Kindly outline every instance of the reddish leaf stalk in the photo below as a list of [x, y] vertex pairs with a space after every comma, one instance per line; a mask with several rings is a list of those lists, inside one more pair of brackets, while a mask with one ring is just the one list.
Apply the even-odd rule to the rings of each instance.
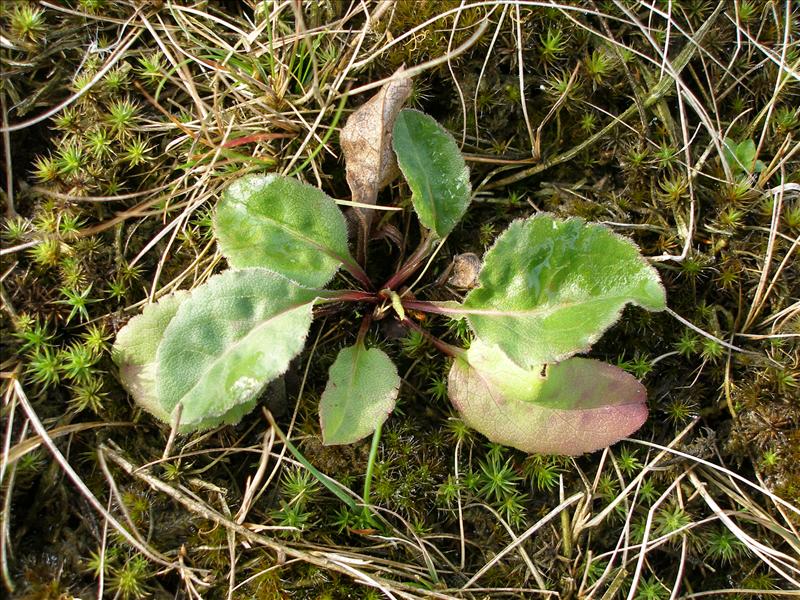
[[391, 289], [395, 290], [401, 285], [418, 270], [429, 255], [433, 245], [434, 237], [431, 232], [427, 232], [415, 251], [390, 279], [380, 288], [383, 289]]
[[355, 302], [362, 302], [377, 303], [379, 300], [375, 293], [356, 290], [343, 290], [341, 291], [326, 291], [320, 296], [325, 300], [332, 301]]
[[400, 322], [405, 326], [419, 333], [429, 341], [429, 342], [446, 355], [455, 358], [465, 354], [463, 349], [446, 343], [422, 328], [415, 322], [407, 318], [405, 318]]
[[404, 309], [412, 310], [426, 313], [439, 314], [451, 316], [459, 313], [458, 312], [442, 305], [426, 301], [406, 300], [401, 301]]
[[374, 288], [372, 281], [360, 265], [355, 262], [343, 262], [343, 265], [346, 270], [369, 290], [373, 290]]
[[359, 345], [363, 345], [363, 343], [369, 328], [372, 322], [372, 313], [368, 311], [364, 316], [358, 332], [356, 344]]

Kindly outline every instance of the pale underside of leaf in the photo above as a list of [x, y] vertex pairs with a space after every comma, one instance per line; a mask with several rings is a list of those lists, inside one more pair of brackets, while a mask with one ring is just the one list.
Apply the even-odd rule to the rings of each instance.
[[362, 344], [358, 343], [340, 351], [329, 372], [329, 379], [320, 401], [320, 419], [324, 445], [347, 444], [355, 442], [371, 434], [377, 426], [383, 423], [394, 408], [400, 385], [400, 380], [396, 368], [389, 357], [381, 350], [376, 348], [366, 349]]
[[468, 168], [452, 136], [431, 117], [415, 110], [407, 109], [399, 113], [394, 127], [393, 144], [400, 168], [412, 191], [412, 203], [421, 223], [442, 238], [448, 235], [463, 216], [471, 200], [471, 191]]
[[352, 264], [347, 243], [347, 230], [344, 218], [334, 201], [319, 189], [290, 178], [271, 174], [246, 176], [235, 181], [225, 191], [215, 214], [214, 229], [222, 252], [233, 268], [263, 267], [277, 272], [308, 287], [321, 287], [328, 283], [342, 263]]
[[635, 244], [600, 225], [586, 223], [580, 219], [557, 220], [546, 213], [524, 220], [514, 221], [486, 254], [479, 278], [479, 286], [468, 294], [462, 305], [446, 304], [446, 312], [455, 316], [464, 315], [479, 338], [499, 346], [519, 366], [530, 368], [540, 364], [560, 361], [576, 353], [588, 350], [604, 331], [618, 319], [622, 309], [628, 302], [652, 310], [662, 310], [666, 307], [664, 290], [657, 272], [640, 255]]
[[170, 414], [181, 403], [181, 430], [189, 430], [209, 427], [224, 422], [230, 422], [251, 408], [266, 385], [285, 371], [293, 357], [301, 351], [312, 319], [312, 306], [318, 292], [298, 285], [289, 279], [265, 269], [247, 269], [238, 271], [227, 271], [210, 279], [206, 284], [194, 290], [190, 298], [183, 303], [164, 333], [164, 339], [158, 349], [157, 393], [160, 405]]
[[467, 424], [483, 434], [491, 441], [532, 453], [576, 455], [606, 447], [635, 432], [647, 419], [646, 390], [635, 378], [618, 368], [592, 359], [572, 358], [554, 365], [539, 366], [532, 370], [522, 369], [510, 360], [497, 348], [475, 340], [465, 358], [457, 358], [452, 365], [448, 380], [448, 389], [451, 400]]
[[162, 298], [156, 303], [147, 305], [141, 314], [134, 317], [118, 332], [112, 351], [112, 357], [119, 369], [120, 380], [138, 405], [163, 421], [169, 421], [169, 412], [161, 408], [156, 399], [156, 353], [168, 325], [177, 312], [181, 303], [189, 297], [189, 292], [179, 291]]

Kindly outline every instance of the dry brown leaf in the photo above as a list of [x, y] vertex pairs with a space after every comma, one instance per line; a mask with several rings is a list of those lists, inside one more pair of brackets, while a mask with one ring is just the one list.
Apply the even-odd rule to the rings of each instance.
[[[399, 173], [391, 143], [391, 133], [397, 116], [411, 92], [411, 79], [402, 78], [386, 83], [380, 91], [352, 114], [341, 131], [340, 142], [346, 165], [346, 178], [352, 193], [352, 200], [365, 204], [375, 204], [380, 190], [394, 179]], [[366, 244], [373, 214], [372, 210], [354, 209], [354, 213], [360, 222], [361, 229], [360, 242]]]
[[476, 287], [482, 264], [481, 260], [475, 253], [467, 252], [455, 256], [453, 260], [453, 268], [451, 277], [448, 280], [448, 284], [456, 288], [465, 290]]

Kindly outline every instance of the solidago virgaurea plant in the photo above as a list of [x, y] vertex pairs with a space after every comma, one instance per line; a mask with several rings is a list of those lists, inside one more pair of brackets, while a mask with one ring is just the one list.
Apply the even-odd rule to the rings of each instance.
[[[465, 320], [476, 337], [468, 349], [456, 348], [433, 338], [434, 345], [453, 358], [448, 383], [449, 398], [466, 423], [496, 442], [529, 452], [577, 454], [605, 447], [638, 429], [647, 417], [645, 388], [632, 376], [614, 366], [574, 355], [587, 351], [629, 303], [654, 311], [665, 309], [665, 293], [658, 276], [633, 243], [602, 226], [576, 218], [562, 219], [543, 213], [513, 222], [485, 254], [476, 285], [461, 301], [435, 302], [414, 299], [402, 286], [417, 273], [464, 215], [472, 198], [468, 169], [452, 137], [429, 116], [402, 107], [411, 84], [403, 78], [392, 82], [351, 116], [342, 133], [342, 146], [356, 209], [355, 258], [351, 252], [345, 218], [334, 200], [320, 190], [292, 178], [271, 174], [245, 176], [230, 184], [219, 201], [213, 226], [219, 247], [230, 268], [189, 292], [174, 292], [146, 308], [120, 331], [113, 350], [122, 381], [138, 405], [163, 422], [178, 422], [179, 431], [188, 432], [236, 422], [253, 409], [266, 385], [281, 375], [304, 346], [316, 305], [365, 313], [355, 344], [341, 349], [331, 368], [319, 409], [324, 444], [349, 444], [372, 434], [392, 412], [401, 385], [397, 370], [387, 353], [364, 342], [375, 315], [389, 312], [407, 329], [422, 330], [413, 315], [424, 312]], [[418, 249], [384, 282], [376, 282], [365, 269], [377, 192], [395, 176], [398, 166], [411, 191], [411, 202], [424, 232]], [[359, 284], [350, 290], [325, 289], [340, 268]]]

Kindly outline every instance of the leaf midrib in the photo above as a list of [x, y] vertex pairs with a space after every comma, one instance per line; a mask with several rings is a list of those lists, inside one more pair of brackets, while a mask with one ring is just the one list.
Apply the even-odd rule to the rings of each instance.
[[[208, 374], [215, 366], [223, 361], [231, 349], [237, 348], [240, 344], [254, 333], [271, 324], [274, 320], [283, 316], [311, 302], [304, 302], [295, 304], [276, 313], [263, 320], [256, 326], [251, 329], [234, 343], [228, 346], [222, 354], [211, 360], [207, 366], [202, 371], [195, 384], [190, 388], [178, 400], [175, 405], [176, 406], [182, 402], [189, 396], [204, 382]], [[207, 413], [203, 418], [219, 416], [223, 414], [238, 404], [228, 407], [225, 411], [214, 413]], [[182, 422], [181, 425], [186, 425], [191, 423]], [[269, 381], [262, 383], [262, 387]]]
[[[347, 388], [347, 392], [343, 399], [346, 400], [354, 396], [353, 391], [359, 389], [355, 384], [358, 372], [358, 366], [361, 350], [357, 345], [352, 347], [353, 353], [352, 365], [350, 371], [346, 387]], [[339, 412], [341, 417], [337, 426], [334, 431], [335, 433], [334, 437], [338, 437], [342, 436], [341, 430], [347, 421], [347, 410], [344, 410]]]
[[349, 264], [346, 258], [333, 251], [330, 247], [323, 245], [308, 237], [298, 230], [286, 223], [262, 214], [247, 210], [244, 211], [257, 219], [268, 222], [278, 228], [286, 231], [295, 238], [320, 251], [343, 264]]
[[538, 316], [550, 314], [554, 313], [562, 309], [579, 307], [591, 304], [605, 302], [615, 302], [622, 301], [624, 304], [629, 302], [638, 306], [640, 305], [636, 300], [626, 296], [615, 296], [611, 297], [607, 297], [584, 300], [576, 302], [562, 303], [552, 306], [537, 308], [509, 311], [511, 310], [473, 308], [465, 307], [460, 308], [456, 307], [445, 307], [445, 312], [449, 314], [479, 315], [484, 316], [515, 317]]
[[[430, 177], [428, 177], [423, 164], [417, 155], [413, 152], [412, 156], [412, 160], [416, 163], [416, 167], [421, 176], [423, 186], [427, 192], [430, 200], [429, 204], [432, 214], [433, 223], [431, 227], [439, 233], [437, 225], [438, 223], [438, 212], [436, 204], [436, 199], [432, 189]], [[433, 159], [430, 160], [433, 164]]]

